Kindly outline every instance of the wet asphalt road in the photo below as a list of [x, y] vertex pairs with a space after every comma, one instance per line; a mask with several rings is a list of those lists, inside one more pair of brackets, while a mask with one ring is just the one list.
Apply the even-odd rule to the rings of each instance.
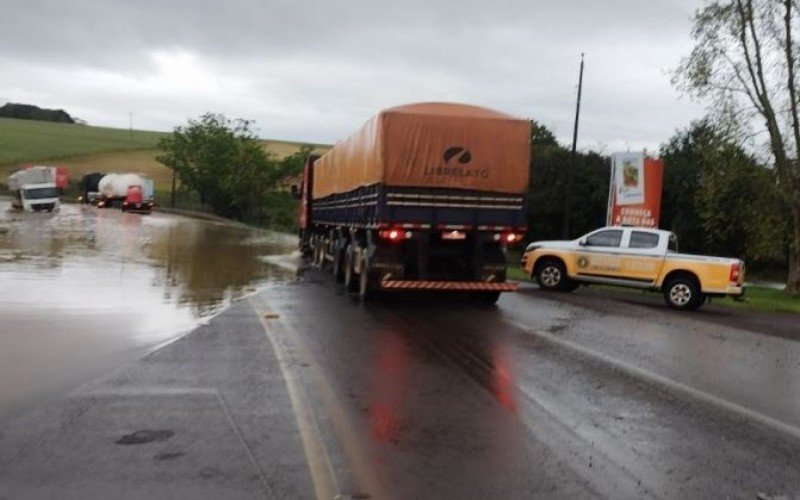
[[318, 271], [310, 271], [300, 283], [273, 285], [236, 305], [187, 337], [0, 428], [0, 498], [249, 498], [758, 498], [800, 498], [800, 344], [789, 337], [724, 323], [716, 311], [684, 315], [644, 302], [615, 300], [585, 292], [566, 296], [545, 294], [531, 287], [503, 296], [497, 307], [478, 308], [456, 297], [424, 296], [389, 297], [366, 305], [357, 302]]
[[313, 282], [275, 290], [263, 298], [263, 309], [279, 313], [285, 326], [274, 328], [288, 339], [289, 351], [300, 353], [302, 377], [317, 372], [306, 384], [342, 408], [335, 410], [318, 403], [323, 419], [340, 412], [352, 431], [330, 430], [336, 444], [349, 438], [365, 466], [364, 478], [377, 478], [380, 494], [397, 498], [519, 498], [542, 497], [575, 498], [755, 498], [759, 494], [800, 497], [800, 343], [780, 337], [758, 334], [707, 320], [716, 313], [680, 314], [648, 304], [627, 303], [587, 294], [549, 295], [527, 286], [521, 293], [504, 295], [496, 308], [478, 308], [457, 298], [442, 301], [440, 296], [390, 297], [367, 306], [356, 304], [326, 278], [310, 275]]

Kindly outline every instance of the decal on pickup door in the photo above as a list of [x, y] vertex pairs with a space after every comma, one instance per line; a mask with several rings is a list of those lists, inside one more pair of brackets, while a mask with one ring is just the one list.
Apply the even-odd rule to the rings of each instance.
[[627, 262], [627, 266], [631, 271], [638, 272], [654, 272], [656, 269], [656, 264], [653, 260], [649, 259], [634, 259]]
[[621, 268], [621, 258], [618, 256], [595, 256], [579, 255], [577, 262], [578, 268], [582, 271], [607, 271], [618, 272]]

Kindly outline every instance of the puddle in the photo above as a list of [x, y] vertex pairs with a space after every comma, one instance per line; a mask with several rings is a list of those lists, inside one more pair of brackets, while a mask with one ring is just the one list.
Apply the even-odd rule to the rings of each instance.
[[132, 359], [207, 320], [230, 303], [269, 282], [293, 280], [297, 272], [292, 255], [297, 241], [290, 236], [249, 229], [242, 226], [159, 213], [140, 215], [66, 204], [59, 213], [21, 213], [10, 210], [9, 200], [0, 198], [0, 420], [40, 399]]

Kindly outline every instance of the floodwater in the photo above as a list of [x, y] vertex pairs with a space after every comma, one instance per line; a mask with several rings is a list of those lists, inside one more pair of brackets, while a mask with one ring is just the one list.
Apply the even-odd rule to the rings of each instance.
[[244, 226], [159, 213], [140, 215], [66, 204], [58, 214], [12, 212], [9, 201], [0, 197], [0, 421], [55, 395], [62, 394], [88, 379], [134, 359], [188, 331], [226, 307], [232, 301], [269, 282], [295, 279], [292, 253], [297, 241], [290, 236], [251, 229]]

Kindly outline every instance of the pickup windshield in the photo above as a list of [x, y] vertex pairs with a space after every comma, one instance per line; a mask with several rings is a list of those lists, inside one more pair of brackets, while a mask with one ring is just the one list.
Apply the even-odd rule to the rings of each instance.
[[56, 198], [59, 196], [56, 187], [42, 187], [40, 188], [34, 188], [24, 189], [24, 197], [29, 200], [51, 198]]

